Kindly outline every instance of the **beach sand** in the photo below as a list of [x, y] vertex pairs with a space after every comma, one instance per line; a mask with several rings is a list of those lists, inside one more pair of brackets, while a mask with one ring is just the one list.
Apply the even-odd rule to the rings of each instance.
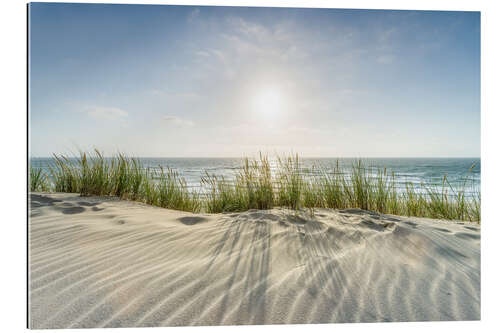
[[113, 198], [81, 197], [76, 194], [30, 194], [29, 249], [29, 320], [31, 328], [136, 327], [147, 326], [270, 324], [460, 320], [480, 320], [480, 228], [478, 224], [384, 215], [355, 209], [343, 210], [317, 209], [313, 218], [308, 213], [279, 209], [228, 214], [194, 214], [159, 208]]

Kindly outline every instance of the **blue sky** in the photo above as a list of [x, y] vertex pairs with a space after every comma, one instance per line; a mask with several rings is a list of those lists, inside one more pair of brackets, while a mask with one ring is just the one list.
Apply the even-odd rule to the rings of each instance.
[[298, 152], [301, 156], [334, 157], [476, 157], [480, 155], [480, 14], [476, 12], [445, 12], [266, 8], [74, 4], [49, 4], [35, 3], [30, 5], [30, 156], [49, 156], [53, 153], [67, 153], [82, 149], [99, 148], [109, 155], [119, 151], [136, 156], [201, 156], [212, 157], [253, 155], [258, 152]]

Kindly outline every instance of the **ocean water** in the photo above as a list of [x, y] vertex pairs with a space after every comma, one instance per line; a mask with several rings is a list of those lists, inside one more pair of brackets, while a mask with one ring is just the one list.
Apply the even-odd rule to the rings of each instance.
[[[422, 183], [429, 185], [441, 185], [445, 174], [450, 185], [456, 189], [462, 188], [466, 180], [466, 195], [470, 196], [473, 192], [480, 192], [480, 177], [481, 163], [480, 158], [362, 158], [363, 165], [367, 167], [369, 174], [373, 176], [377, 175], [377, 170], [385, 168], [390, 175], [394, 172], [397, 188], [403, 190], [408, 182], [412, 183], [418, 191], [425, 192]], [[201, 177], [208, 173], [212, 175], [223, 176], [227, 179], [232, 179], [237, 171], [242, 168], [243, 162], [242, 158], [139, 158], [144, 168], [153, 168], [166, 167], [176, 170], [186, 181], [191, 190], [203, 191], [201, 184]], [[314, 166], [321, 166], [327, 170], [333, 170], [337, 162], [342, 169], [348, 170], [359, 159], [351, 158], [301, 158], [301, 167], [304, 174], [310, 174]], [[31, 158], [31, 166], [41, 168], [46, 172], [53, 162], [53, 158]], [[276, 168], [277, 160], [270, 159], [271, 169]]]

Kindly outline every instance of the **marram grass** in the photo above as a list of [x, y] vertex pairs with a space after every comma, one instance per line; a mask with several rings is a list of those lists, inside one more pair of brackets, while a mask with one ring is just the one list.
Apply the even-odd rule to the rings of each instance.
[[377, 168], [375, 177], [370, 176], [368, 168], [359, 160], [347, 169], [340, 169], [338, 161], [332, 171], [320, 166], [314, 166], [312, 170], [302, 170], [299, 156], [277, 157], [277, 166], [273, 171], [267, 156], [260, 155], [257, 159], [245, 158], [242, 168], [230, 179], [206, 173], [200, 180], [205, 192], [189, 191], [186, 182], [176, 171], [166, 168], [151, 169], [143, 167], [139, 159], [127, 157], [121, 153], [111, 158], [104, 158], [101, 152], [96, 150], [92, 153], [81, 152], [79, 158], [71, 159], [62, 155], [54, 155], [54, 162], [47, 175], [40, 169], [30, 167], [29, 180], [30, 191], [47, 191], [79, 193], [83, 196], [116, 196], [124, 199], [143, 202], [155, 206], [192, 212], [204, 211], [210, 213], [245, 211], [251, 209], [269, 209], [275, 207], [284, 207], [295, 210], [307, 209], [314, 215], [314, 208], [332, 208], [336, 209], [357, 208], [388, 214], [480, 222], [480, 192], [476, 191], [472, 197], [466, 198], [464, 193], [469, 179], [465, 179], [459, 188], [454, 188], [444, 175], [441, 185], [421, 185], [424, 191], [417, 191], [412, 183], [407, 183], [403, 191], [397, 191], [394, 173], [390, 173], [385, 169]]
[[43, 170], [39, 169], [30, 168], [29, 179], [29, 184], [31, 193], [32, 192], [42, 191], [46, 191], [50, 189], [49, 184], [46, 175], [41, 171]]

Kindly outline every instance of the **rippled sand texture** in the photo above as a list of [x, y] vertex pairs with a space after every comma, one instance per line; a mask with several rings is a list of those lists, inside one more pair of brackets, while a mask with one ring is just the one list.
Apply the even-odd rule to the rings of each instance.
[[480, 320], [480, 229], [474, 224], [381, 215], [361, 210], [318, 210], [313, 218], [305, 212], [297, 214], [287, 210], [252, 211], [235, 214], [190, 214], [109, 198], [85, 198], [70, 194], [32, 194], [29, 233], [29, 279], [30, 323], [32, 328], [128, 327], [150, 326], [321, 323], [395, 321]]

